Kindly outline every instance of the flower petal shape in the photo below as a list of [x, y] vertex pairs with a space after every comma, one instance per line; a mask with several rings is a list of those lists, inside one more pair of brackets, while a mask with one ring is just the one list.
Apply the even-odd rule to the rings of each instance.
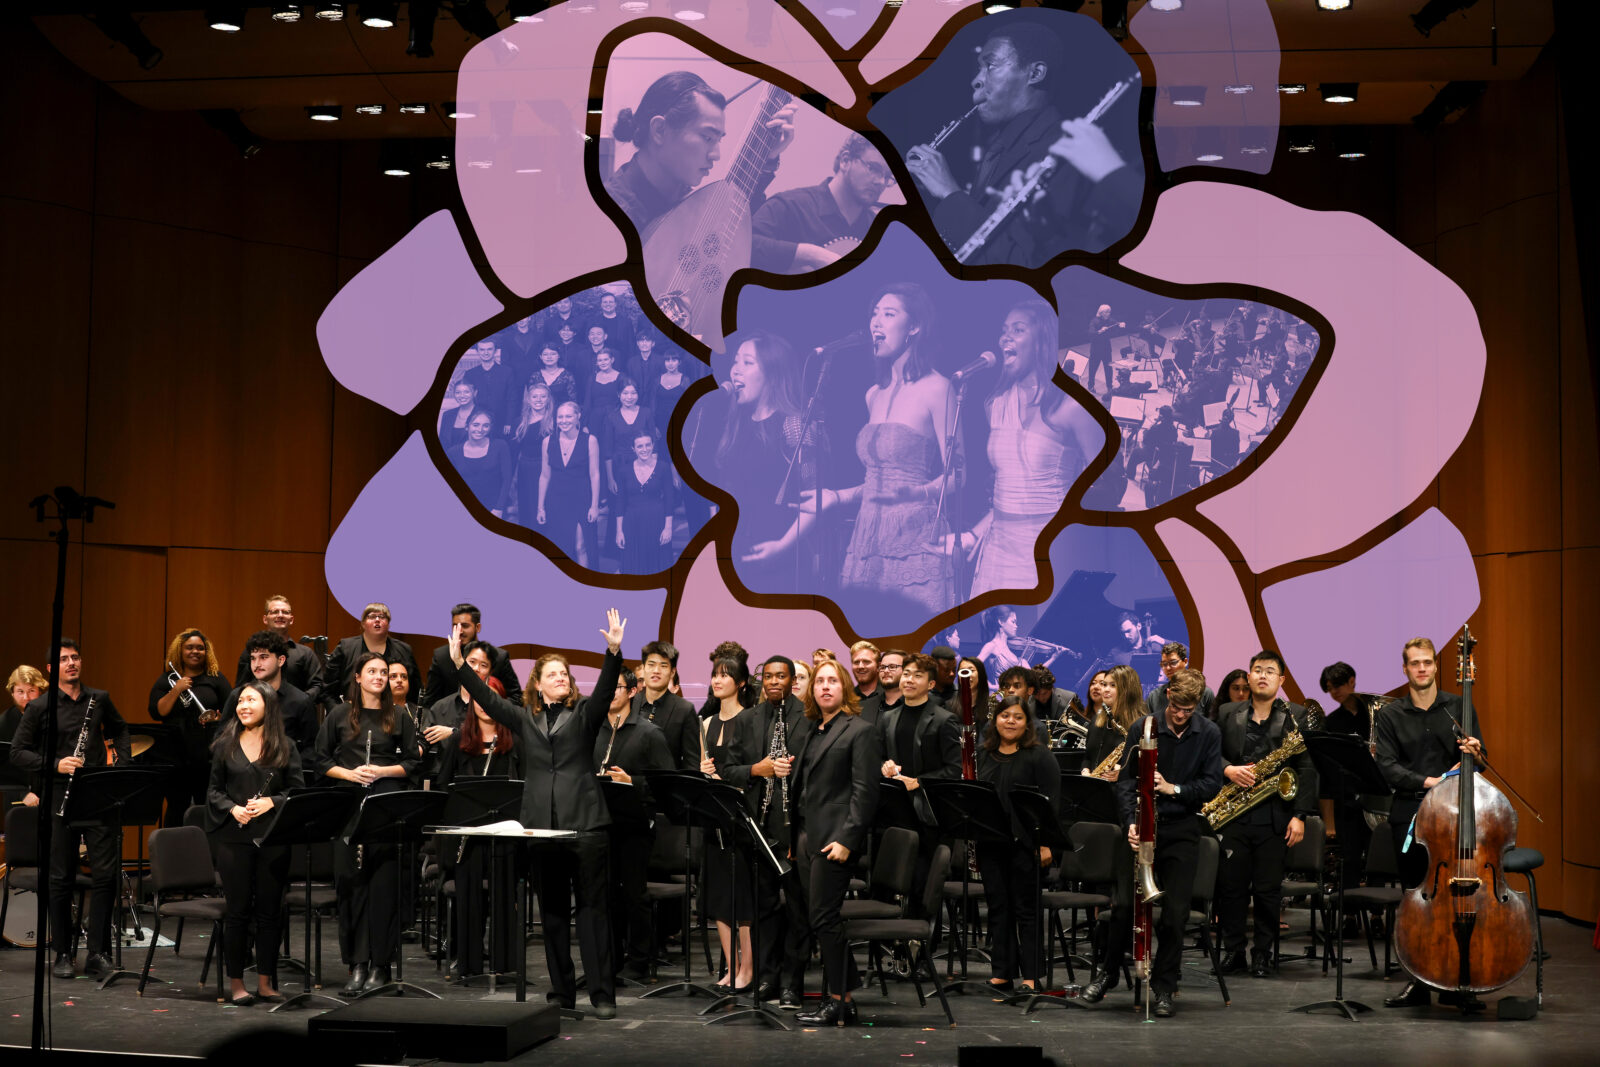
[[816, 16], [824, 29], [846, 50], [850, 49], [872, 28], [884, 5], [884, 0], [802, 0], [803, 4]]
[[1362, 555], [1325, 569], [1276, 582], [1262, 590], [1261, 597], [1280, 650], [1291, 665], [1298, 665], [1303, 682], [1314, 679], [1335, 649], [1337, 658], [1352, 664], [1366, 691], [1385, 692], [1406, 681], [1397, 651], [1412, 637], [1427, 636], [1442, 648], [1480, 604], [1479, 585], [1471, 551], [1460, 531], [1437, 509], [1431, 508]]
[[902, 4], [882, 37], [860, 63], [859, 69], [867, 84], [876, 84], [903, 67], [923, 56], [930, 44], [943, 26], [969, 8], [980, 4], [984, 0], [912, 0]]
[[333, 376], [348, 389], [403, 415], [423, 399], [437, 372], [440, 357], [467, 328], [498, 313], [503, 307], [480, 280], [449, 211], [439, 211], [421, 221], [402, 239], [343, 286], [318, 318], [317, 335], [323, 358]]
[[[413, 433], [393, 458], [365, 486], [328, 542], [324, 564], [330, 592], [350, 612], [375, 599], [384, 599], [391, 608], [395, 630], [433, 634], [456, 602], [471, 601], [493, 618], [499, 643], [529, 642], [559, 648], [589, 649], [597, 637], [588, 627], [611, 606], [647, 629], [660, 620], [667, 596], [662, 589], [619, 590], [587, 586], [571, 578], [533, 548], [485, 529], [468, 511], [434, 465], [420, 433]], [[394, 503], [405, 500], [407, 519], [397, 524]]]
[[1250, 606], [1233, 565], [1214, 542], [1184, 521], [1170, 518], [1157, 524], [1156, 533], [1179, 573], [1183, 584], [1199, 614], [1199, 619], [1191, 621], [1191, 633], [1194, 637], [1194, 665], [1214, 681], [1235, 667], [1244, 667], [1262, 644], [1251, 614]]
[[[837, 650], [841, 661], [848, 663], [848, 645], [825, 614], [811, 609], [779, 609], [749, 605], [735, 595], [719, 570], [718, 552], [707, 548], [692, 563], [679, 599], [671, 632], [673, 641], [682, 649], [709, 650], [731, 637], [752, 643], [751, 652], [761, 655], [777, 653], [807, 658], [814, 648], [825, 647]], [[685, 660], [684, 667], [693, 682], [703, 660], [696, 656]]]
[[[1413, 502], [1429, 485], [1462, 441], [1476, 413], [1487, 354], [1476, 311], [1458, 285], [1367, 219], [1349, 213], [1312, 211], [1242, 186], [1189, 181], [1162, 194], [1146, 238], [1120, 261], [1130, 269], [1177, 284], [1234, 283], [1280, 292], [1322, 311], [1334, 330], [1334, 350], [1293, 426], [1248, 478], [1197, 505], [1199, 512], [1223, 529], [1255, 572], [1347, 545]], [[1329, 497], [1330, 487], [1359, 486], [1362, 492]], [[1351, 416], [1358, 411], [1367, 432], [1351, 433]]]

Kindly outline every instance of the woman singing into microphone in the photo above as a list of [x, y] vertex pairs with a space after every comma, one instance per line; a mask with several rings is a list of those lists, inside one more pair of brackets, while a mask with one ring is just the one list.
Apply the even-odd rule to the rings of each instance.
[[[223, 922], [224, 962], [231, 985], [231, 1003], [244, 1007], [262, 1000], [282, 1002], [276, 990], [277, 963], [289, 870], [289, 850], [284, 846], [258, 847], [255, 841], [267, 831], [270, 813], [284, 801], [288, 790], [304, 787], [304, 779], [299, 751], [289, 739], [281, 721], [277, 692], [269, 685], [253, 680], [239, 691], [235, 712], [214, 741], [205, 816], [227, 904]], [[258, 973], [258, 993], [246, 993], [244, 970], [250, 959], [250, 925], [255, 925], [255, 961]]]
[[819, 941], [828, 996], [817, 1010], [797, 1016], [802, 1025], [855, 1025], [858, 1016], [851, 994], [860, 981], [850, 954], [840, 913], [851, 875], [850, 859], [865, 846], [876, 810], [884, 753], [877, 730], [859, 720], [859, 699], [844, 667], [836, 660], [827, 660], [815, 667], [810, 694], [805, 703], [806, 718], [816, 724], [793, 771], [790, 792], [792, 855], [797, 867], [798, 883], [805, 890], [813, 936]]
[[[318, 771], [334, 785], [376, 793], [405, 790], [421, 759], [416, 732], [411, 718], [395, 708], [389, 684], [388, 664], [382, 654], [365, 651], [354, 660], [348, 699], [327, 714], [314, 747]], [[341, 994], [352, 997], [388, 984], [399, 941], [400, 863], [396, 845], [360, 845], [351, 845], [335, 848], [335, 883], [341, 956], [350, 968], [350, 977]]]
[[572, 680], [567, 660], [558, 653], [544, 653], [536, 662], [520, 706], [496, 695], [464, 660], [458, 631], [452, 633], [449, 645], [459, 684], [501, 729], [513, 731], [522, 760], [525, 784], [519, 819], [526, 828], [578, 831], [577, 840], [553, 843], [541, 849], [536, 860], [540, 911], [552, 989], [547, 998], [568, 1009], [575, 1006], [576, 988], [570, 941], [573, 897], [576, 889], [577, 927], [590, 997], [598, 1019], [615, 1018], [615, 980], [607, 915], [609, 813], [595, 773], [593, 754], [597, 734], [607, 726], [607, 713], [622, 665], [620, 650], [626, 624], [615, 609], [609, 609], [604, 634], [607, 650], [593, 696], [583, 699]]

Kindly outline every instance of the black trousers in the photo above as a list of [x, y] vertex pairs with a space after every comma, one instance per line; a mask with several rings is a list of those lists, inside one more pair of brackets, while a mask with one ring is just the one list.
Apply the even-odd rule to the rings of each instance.
[[1283, 836], [1266, 821], [1246, 823], [1236, 820], [1222, 827], [1216, 903], [1222, 933], [1223, 949], [1228, 952], [1242, 952], [1246, 945], [1245, 927], [1247, 906], [1254, 901], [1253, 948], [1256, 953], [1270, 954], [1273, 948], [1281, 907], [1281, 892], [1286, 846]]
[[1402, 798], [1398, 795], [1394, 798], [1389, 821], [1389, 830], [1392, 835], [1400, 880], [1403, 888], [1410, 889], [1420, 885], [1426, 876], [1429, 859], [1425, 848], [1414, 842], [1410, 851], [1402, 851], [1420, 805], [1420, 799]]
[[571, 953], [571, 928], [574, 893], [577, 898], [577, 926], [591, 1003], [614, 1002], [615, 996], [615, 972], [612, 961], [610, 930], [607, 923], [608, 833], [602, 831], [581, 833], [577, 840], [545, 843], [533, 857], [538, 870], [539, 908], [553, 995], [567, 1006], [576, 1002], [575, 973]]
[[[484, 973], [484, 945], [486, 933], [490, 938], [490, 966], [495, 973], [506, 974], [514, 971], [522, 933], [515, 916], [516, 895], [515, 860], [509, 855], [502, 859], [500, 885], [490, 886], [493, 870], [491, 850], [497, 845], [496, 839], [468, 841], [460, 863], [455, 865], [453, 876], [456, 894], [456, 958], [464, 975]], [[453, 859], [455, 845], [451, 844], [449, 858]]]
[[836, 996], [852, 991], [861, 983], [844, 931], [841, 909], [852, 873], [851, 864], [831, 861], [820, 855], [819, 846], [803, 829], [799, 836], [797, 862], [801, 881], [806, 887], [809, 927], [820, 948], [826, 991]]
[[71, 952], [74, 931], [70, 907], [76, 890], [80, 841], [86, 845], [91, 881], [86, 939], [87, 955], [108, 954], [111, 941], [111, 915], [119, 866], [117, 828], [105, 826], [74, 827], [52, 813], [61, 805], [59, 796], [42, 800], [41, 807], [48, 803], [52, 821], [48, 902], [52, 946], [57, 955]]
[[168, 770], [163, 821], [163, 826], [175, 827], [184, 825], [184, 817], [189, 806], [198, 803], [204, 803], [209, 781], [210, 760], [196, 761], [186, 759]]
[[[1194, 877], [1201, 829], [1198, 815], [1180, 819], [1164, 820], [1158, 824], [1154, 864], [1157, 883], [1164, 893], [1152, 916], [1157, 945], [1151, 967], [1151, 991], [1157, 994], [1175, 992], [1179, 985], [1185, 928], [1194, 892]], [[1119, 863], [1118, 898], [1113, 905], [1105, 958], [1105, 967], [1114, 973], [1120, 970], [1124, 957], [1131, 949], [1133, 889], [1133, 853], [1124, 844], [1120, 850], [1125, 858]]]
[[[759, 910], [759, 954], [757, 977], [761, 985], [776, 982], [780, 989], [803, 991], [805, 970], [810, 957], [811, 931], [806, 892], [796, 867], [781, 878], [763, 865], [758, 875], [757, 890]], [[775, 845], [775, 853], [781, 853]]]
[[1042, 872], [1036, 876], [1038, 852], [1028, 847], [978, 843], [977, 858], [988, 908], [991, 949], [992, 977], [1042, 979], [1045, 969], [1040, 938], [1042, 916], [1038, 888], [1042, 886]]
[[640, 968], [648, 967], [653, 954], [652, 911], [646, 888], [649, 861], [654, 841], [653, 832], [612, 829], [609, 850], [610, 863], [609, 906], [612, 965], [619, 969], [625, 962]]
[[214, 841], [214, 852], [227, 906], [223, 921], [223, 942], [226, 973], [229, 978], [242, 980], [250, 960], [252, 923], [255, 930], [255, 947], [258, 975], [276, 985], [277, 971], [289, 870], [289, 851], [283, 846], [260, 848], [249, 841]]
[[335, 845], [335, 885], [341, 957], [346, 964], [369, 963], [375, 966], [392, 966], [399, 949], [400, 860], [397, 845], [365, 845], [359, 868], [356, 861], [357, 846]]

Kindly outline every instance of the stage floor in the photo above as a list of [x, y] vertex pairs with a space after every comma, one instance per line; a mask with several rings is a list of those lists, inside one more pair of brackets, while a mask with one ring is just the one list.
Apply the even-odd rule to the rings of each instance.
[[[1226, 1007], [1197, 953], [1187, 954], [1177, 1016], [1145, 1025], [1123, 989], [1089, 1010], [1043, 1008], [1028, 1016], [978, 993], [951, 997], [958, 1026], [949, 1028], [935, 1000], [919, 1009], [911, 984], [890, 982], [887, 999], [874, 989], [860, 994], [861, 1028], [782, 1033], [750, 1019], [706, 1028], [696, 1013], [710, 1001], [677, 997], [638, 1000], [639, 989], [619, 990], [617, 1019], [565, 1021], [561, 1036], [523, 1054], [518, 1063], [680, 1063], [745, 1065], [791, 1054], [841, 1065], [871, 1063], [956, 1064], [960, 1046], [1040, 1046], [1057, 1064], [1202, 1063], [1295, 1063], [1340, 1064], [1477, 1062], [1558, 1064], [1595, 1062], [1600, 972], [1589, 929], [1548, 917], [1542, 921], [1547, 950], [1544, 1011], [1533, 1021], [1498, 1021], [1493, 1004], [1503, 994], [1534, 994], [1534, 972], [1489, 998], [1489, 1013], [1464, 1019], [1452, 1008], [1385, 1010], [1380, 1002], [1400, 988], [1371, 970], [1364, 943], [1347, 948], [1346, 996], [1375, 1008], [1355, 1023], [1334, 1015], [1289, 1014], [1294, 1005], [1332, 998], [1335, 982], [1312, 963], [1287, 963], [1279, 976], [1264, 981], [1236, 975], [1229, 982], [1232, 1004]], [[268, 1013], [264, 1007], [238, 1008], [216, 1004], [211, 983], [203, 991], [196, 985], [206, 941], [192, 929], [185, 934], [183, 958], [159, 949], [154, 973], [178, 980], [173, 986], [150, 985], [144, 998], [135, 995], [136, 980], [123, 979], [101, 992], [86, 978], [54, 983], [52, 1002], [55, 1048], [199, 1057], [224, 1040], [261, 1027], [303, 1035], [310, 1010]], [[0, 1045], [29, 1045], [32, 994], [32, 952], [0, 951]], [[447, 985], [415, 944], [407, 944], [406, 978], [470, 1009], [486, 991]], [[547, 984], [541, 945], [529, 950], [530, 999], [543, 1000]], [[324, 955], [344, 979], [330, 928]], [[285, 993], [300, 991], [299, 975], [286, 970]], [[1285, 941], [1285, 952], [1301, 952], [1304, 936]], [[125, 951], [126, 964], [143, 962], [140, 949]], [[1305, 913], [1293, 912], [1290, 919], [1301, 929]]]

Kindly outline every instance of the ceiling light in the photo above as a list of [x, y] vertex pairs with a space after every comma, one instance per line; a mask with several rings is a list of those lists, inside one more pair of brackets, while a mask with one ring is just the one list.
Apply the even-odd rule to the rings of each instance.
[[1174, 86], [1168, 89], [1171, 105], [1181, 107], [1200, 107], [1205, 103], [1206, 90], [1204, 86]]
[[1352, 4], [1352, 0], [1317, 0], [1317, 5], [1319, 9], [1326, 11], [1341, 11], [1349, 9]]
[[842, 18], [849, 18], [858, 15], [858, 9], [854, 0], [848, 4], [841, 0], [832, 0], [831, 5], [825, 10], [825, 14], [831, 17]]
[[338, 121], [342, 116], [342, 107], [338, 105], [320, 105], [316, 106], [308, 106], [306, 110], [309, 118], [313, 121], [328, 122]]
[[1221, 133], [1216, 127], [1195, 130], [1195, 161], [1201, 163], [1220, 163], [1225, 158]]
[[673, 13], [674, 17], [682, 21], [695, 22], [705, 19], [707, 15], [708, 0], [675, 0]]
[[1345, 129], [1335, 135], [1334, 144], [1334, 150], [1338, 158], [1346, 160], [1358, 160], [1366, 157], [1368, 153], [1369, 139], [1360, 131]]
[[586, 14], [591, 14], [595, 12], [597, 8], [597, 4], [592, 0], [568, 0], [566, 7], [571, 13]]
[[620, 0], [620, 9], [624, 12], [637, 15], [646, 12], [650, 9], [650, 0]]
[[1436, 27], [1450, 15], [1474, 6], [1477, 0], [1429, 0], [1420, 11], [1410, 17], [1417, 31], [1425, 37], [1429, 36], [1432, 29]]
[[985, 9], [988, 14], [996, 14], [1011, 10], [1015, 4], [1007, 2], [1000, 2], [1000, 0], [995, 0], [997, 1], [986, 4]]
[[273, 20], [283, 22], [298, 22], [301, 18], [301, 3], [281, 3], [274, 5], [271, 16]]
[[90, 16], [102, 33], [112, 41], [128, 49], [143, 70], [151, 70], [163, 60], [164, 53], [151, 42], [131, 15], [125, 12], [108, 12]]
[[1296, 154], [1310, 154], [1316, 150], [1316, 137], [1314, 132], [1308, 131], [1291, 131], [1287, 134], [1288, 152]]
[[1254, 85], [1249, 83], [1242, 83], [1238, 84], [1224, 85], [1224, 93], [1230, 95], [1245, 95], [1254, 91]]
[[1358, 91], [1358, 83], [1321, 83], [1319, 88], [1324, 102], [1331, 104], [1350, 104], [1356, 102]]
[[518, 22], [543, 22], [542, 13], [548, 8], [548, 0], [512, 0], [508, 7], [512, 21]]
[[314, 16], [318, 19], [325, 21], [343, 21], [345, 14], [345, 3], [320, 2], [315, 5]]
[[436, 0], [410, 0], [408, 7], [410, 30], [406, 54], [418, 58], [430, 58], [434, 55], [433, 40], [438, 7]]
[[412, 175], [412, 145], [394, 141], [382, 141], [379, 146], [379, 164], [383, 175], [393, 177], [404, 177]]
[[400, 104], [398, 108], [399, 113], [413, 115], [426, 114], [430, 106], [426, 103], [412, 103]]
[[1240, 150], [1241, 154], [1248, 156], [1256, 156], [1266, 154], [1269, 150], [1269, 146], [1260, 141], [1249, 141], [1241, 144]]
[[381, 29], [393, 28], [397, 20], [397, 4], [391, 1], [378, 3], [366, 2], [360, 4], [359, 10], [361, 24], [370, 28]]
[[447, 101], [442, 104], [442, 109], [447, 118], [454, 119], [472, 119], [477, 117], [475, 104], [463, 102]]
[[452, 160], [447, 156], [441, 156], [440, 158], [428, 161], [425, 165], [427, 168], [437, 170], [449, 170], [452, 166]]
[[543, 173], [541, 168], [520, 168], [514, 171], [517, 174], [530, 175]]
[[209, 27], [220, 32], [229, 33], [239, 32], [243, 27], [245, 16], [244, 6], [240, 4], [212, 4], [206, 8], [206, 19]]
[[1161, 12], [1168, 12], [1180, 10], [1183, 6], [1183, 0], [1150, 0], [1147, 6], [1153, 10]]
[[262, 147], [261, 143], [242, 121], [237, 111], [229, 109], [201, 109], [200, 114], [206, 123], [226, 136], [244, 159], [248, 159], [256, 155]]
[[386, 105], [381, 104], [371, 104], [358, 106], [354, 109], [357, 114], [368, 115], [380, 115], [385, 113]]
[[405, 165], [396, 163], [384, 166], [383, 175], [397, 177], [410, 176], [411, 172]]
[[1304, 94], [1307, 90], [1307, 85], [1304, 83], [1280, 83], [1278, 86], [1278, 93], [1285, 95], [1297, 95]]

